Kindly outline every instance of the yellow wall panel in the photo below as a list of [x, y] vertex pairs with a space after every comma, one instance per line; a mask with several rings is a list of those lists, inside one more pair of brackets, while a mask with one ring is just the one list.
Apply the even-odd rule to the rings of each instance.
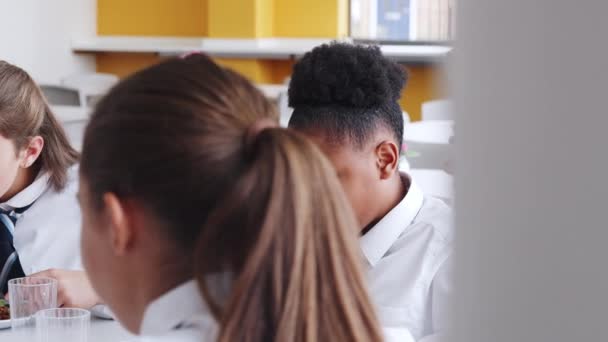
[[[207, 36], [221, 38], [291, 37], [311, 37], [336, 38], [348, 36], [348, 0], [98, 0], [98, 35], [194, 36]], [[426, 101], [441, 97], [443, 92], [439, 87], [440, 68], [436, 65], [415, 65], [408, 67], [410, 78], [401, 100], [401, 105], [410, 115], [413, 121], [421, 118], [421, 105]], [[294, 60], [267, 60], [218, 58], [216, 61], [241, 73], [254, 82], [280, 84], [291, 75]], [[131, 53], [98, 53], [97, 58], [97, 71], [115, 74], [122, 77], [160, 61], [161, 57], [150, 53], [137, 54]]]
[[256, 10], [256, 0], [208, 0], [209, 19], [208, 32], [209, 37], [218, 38], [255, 38], [257, 33], [255, 12]]
[[207, 36], [207, 0], [97, 0], [97, 31], [99, 35], [133, 35], [156, 36]]
[[150, 53], [101, 53], [96, 56], [97, 64], [97, 72], [116, 74], [119, 77], [123, 78], [135, 72], [157, 63], [162, 60], [158, 55]]
[[240, 73], [246, 77], [251, 81], [257, 83], [272, 83], [273, 79], [273, 70], [271, 61], [265, 60], [239, 59], [213, 58], [217, 63]]
[[348, 0], [275, 0], [274, 33], [275, 37], [303, 37], [326, 38], [336, 38], [348, 36], [348, 10], [349, 12]]
[[273, 28], [274, 0], [208, 0], [208, 36], [215, 38], [248, 38], [269, 37], [273, 37]]
[[277, 84], [283, 84], [291, 75], [293, 71], [293, 66], [296, 62], [293, 60], [275, 60], [271, 61], [272, 69], [272, 83]]
[[442, 97], [443, 92], [440, 86], [441, 82], [440, 78], [442, 75], [439, 71], [439, 66], [435, 65], [416, 65], [414, 66], [405, 66], [409, 74], [409, 80], [400, 101], [402, 108], [409, 114], [412, 121], [416, 121], [421, 120], [421, 106], [424, 102]]
[[[282, 83], [291, 73], [293, 62], [289, 61], [258, 60], [252, 59], [214, 58], [215, 62], [238, 72], [242, 74], [253, 82], [260, 83]], [[114, 74], [122, 78], [147, 67], [159, 62], [163, 59], [156, 54], [146, 53], [101, 53], [97, 55], [97, 71], [100, 72]]]
[[257, 24], [257, 37], [274, 37], [274, 23], [275, 7], [274, 9], [275, 0], [256, 0], [255, 17]]

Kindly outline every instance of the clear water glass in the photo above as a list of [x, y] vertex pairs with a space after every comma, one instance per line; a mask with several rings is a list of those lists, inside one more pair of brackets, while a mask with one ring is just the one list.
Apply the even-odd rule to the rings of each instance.
[[58, 308], [39, 311], [36, 315], [36, 342], [87, 342], [89, 333], [91, 315], [88, 310], [72, 308]]
[[15, 278], [8, 282], [9, 299], [11, 322], [11, 327], [15, 334], [23, 335], [23, 337], [34, 336], [35, 314], [41, 310], [49, 309], [57, 307], [57, 283], [56, 279], [38, 277]]

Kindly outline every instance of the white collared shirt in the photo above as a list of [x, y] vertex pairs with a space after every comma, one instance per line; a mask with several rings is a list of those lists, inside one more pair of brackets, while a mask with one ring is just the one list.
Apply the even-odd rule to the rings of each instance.
[[215, 341], [217, 334], [217, 325], [201, 295], [196, 281], [191, 280], [171, 290], [149, 304], [144, 313], [140, 331], [141, 337], [136, 341], [149, 342], [171, 341], [180, 342], [198, 342]]
[[452, 211], [444, 202], [424, 195], [419, 187], [405, 174], [401, 174], [405, 184], [410, 184], [408, 192], [401, 202], [396, 206], [360, 239], [361, 247], [366, 258], [369, 284], [372, 299], [376, 305], [381, 325], [386, 328], [408, 328], [416, 341], [422, 341], [445, 330], [447, 326], [448, 300], [451, 288], [451, 278], [450, 267], [448, 262], [452, 251], [453, 232]]
[[[161, 342], [165, 341], [184, 342], [211, 342], [217, 339], [218, 327], [200, 293], [196, 281], [192, 280], [177, 287], [150, 303], [145, 310], [141, 326], [140, 337], [134, 341], [143, 342]], [[414, 342], [413, 338], [407, 329], [399, 328], [384, 328], [385, 342]]]
[[68, 170], [68, 179], [66, 187], [60, 192], [55, 191], [49, 183], [49, 175], [45, 173], [40, 174], [33, 183], [4, 203], [0, 203], [0, 208], [10, 211], [17, 208], [32, 206], [19, 216], [15, 228], [13, 239], [14, 246], [18, 254], [22, 268], [26, 275], [53, 268], [78, 270], [82, 269], [80, 253], [80, 242], [81, 222], [80, 209], [76, 197], [78, 189], [78, 170], [76, 166]]

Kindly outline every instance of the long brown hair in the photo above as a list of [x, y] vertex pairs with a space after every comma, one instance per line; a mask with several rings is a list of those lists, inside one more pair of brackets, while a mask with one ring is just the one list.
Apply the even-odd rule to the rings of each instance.
[[[252, 129], [260, 119], [278, 121], [275, 109], [253, 85], [241, 76], [217, 65], [204, 55], [192, 55], [182, 59], [171, 59], [137, 73], [118, 84], [98, 105], [85, 134], [81, 173], [87, 181], [94, 202], [100, 209], [102, 194], [113, 191], [118, 197], [138, 200], [163, 222], [167, 236], [195, 258], [194, 275], [209, 306], [220, 325], [218, 341], [284, 341], [381, 341], [381, 335], [373, 307], [367, 294], [357, 244], [357, 224], [332, 166], [313, 144], [297, 133], [280, 128]], [[232, 275], [231, 286], [226, 297], [219, 295], [210, 280], [218, 273]]]
[[0, 60], [0, 134], [14, 142], [17, 152], [26, 147], [31, 137], [40, 136], [44, 139], [44, 147], [34, 167], [38, 167], [41, 171], [50, 173], [50, 184], [58, 191], [64, 187], [67, 181], [67, 169], [78, 161], [79, 155], [70, 144], [63, 129], [51, 111], [40, 89], [27, 73], [16, 66]]

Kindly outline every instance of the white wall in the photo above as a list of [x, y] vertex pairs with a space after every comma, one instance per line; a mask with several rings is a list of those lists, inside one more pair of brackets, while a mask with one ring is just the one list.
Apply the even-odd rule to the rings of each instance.
[[457, 113], [456, 168], [457, 279], [454, 312], [456, 337], [448, 341], [477, 342], [573, 342], [608, 341], [608, 155], [606, 151], [608, 132], [608, 47], [605, 43], [608, 30], [608, 0], [468, 0], [459, 2], [458, 41], [454, 55], [456, 67], [454, 87]]
[[96, 0], [0, 0], [0, 58], [15, 64], [27, 70], [40, 83], [58, 83], [61, 78], [72, 73], [95, 70], [95, 61], [93, 56], [78, 56], [71, 53], [70, 44], [72, 37], [79, 36], [96, 35]]

